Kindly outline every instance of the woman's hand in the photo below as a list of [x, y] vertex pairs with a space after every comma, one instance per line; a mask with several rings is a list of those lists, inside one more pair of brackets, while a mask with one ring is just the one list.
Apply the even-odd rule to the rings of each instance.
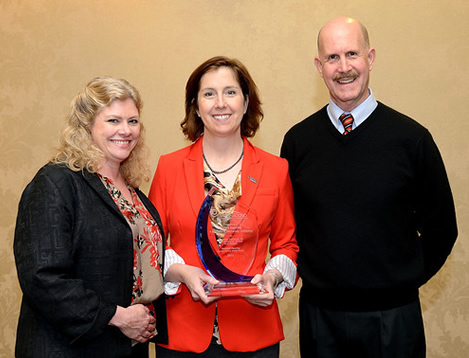
[[190, 292], [192, 297], [196, 301], [201, 300], [204, 304], [208, 304], [218, 299], [216, 297], [208, 297], [204, 288], [208, 283], [213, 285], [219, 283], [219, 281], [208, 275], [201, 269], [197, 267], [184, 264], [173, 264], [168, 270], [164, 280], [175, 282], [179, 282], [184, 283]]
[[270, 306], [273, 302], [274, 298], [274, 291], [280, 280], [282, 276], [279, 272], [275, 270], [276, 276], [268, 271], [263, 275], [257, 274], [251, 281], [252, 284], [255, 284], [264, 288], [264, 292], [259, 293], [259, 294], [243, 296], [247, 301], [254, 305], [262, 307], [266, 307]]
[[126, 308], [118, 306], [115, 314], [109, 323], [109, 325], [115, 326], [121, 330], [124, 335], [140, 343], [144, 343], [154, 335], [156, 319], [150, 314], [150, 310], [145, 306], [141, 304], [136, 304]]

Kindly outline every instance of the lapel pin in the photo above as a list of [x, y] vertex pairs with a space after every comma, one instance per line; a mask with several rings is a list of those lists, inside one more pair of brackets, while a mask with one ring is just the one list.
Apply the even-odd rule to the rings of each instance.
[[254, 183], [257, 184], [257, 183], [256, 179], [255, 179], [250, 176], [247, 177]]

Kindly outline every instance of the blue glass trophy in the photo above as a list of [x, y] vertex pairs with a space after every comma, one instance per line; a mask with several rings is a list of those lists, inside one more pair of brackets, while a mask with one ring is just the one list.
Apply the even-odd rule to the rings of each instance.
[[238, 296], [262, 293], [263, 288], [250, 283], [254, 276], [248, 274], [256, 255], [258, 239], [258, 230], [257, 217], [253, 210], [238, 201], [236, 205], [227, 230], [220, 245], [218, 244], [209, 219], [209, 215], [214, 199], [211, 195], [207, 195], [200, 209], [196, 225], [196, 245], [199, 256], [208, 274], [221, 282], [216, 285], [208, 285], [204, 288], [209, 296]]

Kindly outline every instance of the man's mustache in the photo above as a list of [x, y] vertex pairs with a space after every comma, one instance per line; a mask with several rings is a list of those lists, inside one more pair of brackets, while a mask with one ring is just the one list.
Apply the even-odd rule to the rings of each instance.
[[348, 72], [350, 73], [343, 74], [339, 74], [334, 76], [333, 79], [335, 81], [340, 81], [352, 79], [356, 79], [358, 77], [358, 73], [356, 72]]

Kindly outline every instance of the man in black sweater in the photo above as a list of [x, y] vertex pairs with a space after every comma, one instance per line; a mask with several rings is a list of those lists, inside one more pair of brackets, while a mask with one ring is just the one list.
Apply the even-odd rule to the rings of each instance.
[[369, 87], [369, 74], [375, 61], [375, 50], [370, 47], [367, 29], [355, 19], [341, 17], [328, 22], [318, 34], [318, 53], [315, 64], [330, 93], [330, 103], [288, 131], [282, 145], [281, 155], [288, 160], [294, 191], [298, 242], [300, 247], [297, 267], [303, 283], [300, 294], [300, 349], [302, 357], [340, 358], [346, 357], [425, 358], [425, 338], [418, 289], [440, 269], [451, 251], [457, 236], [456, 218], [452, 195], [441, 155], [428, 130], [410, 118], [376, 101]]

